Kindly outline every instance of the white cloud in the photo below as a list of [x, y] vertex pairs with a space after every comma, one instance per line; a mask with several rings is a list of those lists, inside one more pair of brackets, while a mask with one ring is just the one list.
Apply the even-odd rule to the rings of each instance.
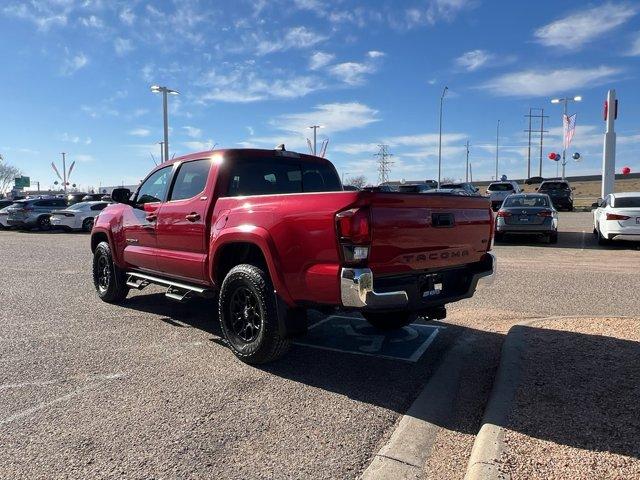
[[93, 28], [98, 29], [103, 28], [104, 24], [101, 19], [95, 16], [95, 15], [91, 15], [88, 17], [83, 17], [79, 19], [80, 24], [88, 28]]
[[328, 69], [330, 74], [348, 85], [355, 86], [364, 83], [365, 75], [374, 73], [378, 70], [379, 62], [375, 59], [379, 59], [385, 56], [384, 52], [374, 51], [369, 51], [367, 54], [368, 59], [363, 62], [346, 62], [333, 65]]
[[309, 125], [319, 124], [325, 127], [321, 130], [325, 133], [344, 131], [363, 127], [380, 120], [377, 116], [378, 112], [364, 104], [354, 102], [349, 103], [334, 103], [317, 105], [314, 110], [310, 112], [281, 115], [269, 123], [280, 130], [291, 132], [306, 132]]
[[2, 12], [7, 16], [29, 21], [35, 24], [39, 30], [46, 31], [55, 26], [65, 26], [68, 21], [68, 14], [66, 9], [59, 11], [54, 11], [46, 6], [35, 2], [31, 3], [17, 3], [9, 5], [3, 8]]
[[461, 12], [474, 8], [478, 2], [474, 0], [431, 0], [426, 7], [415, 7], [409, 8], [403, 11], [401, 17], [394, 15], [389, 19], [391, 25], [395, 28], [409, 29], [424, 26], [432, 26], [442, 21], [449, 22], [453, 21]]
[[495, 78], [479, 87], [487, 90], [498, 96], [534, 97], [546, 96], [586, 87], [590, 88], [611, 81], [617, 74], [621, 73], [622, 69], [606, 66], [590, 68], [571, 68], [552, 70], [527, 70], [509, 73]]
[[136, 15], [128, 8], [124, 8], [121, 12], [119, 16], [120, 20], [127, 25], [133, 25], [134, 22], [136, 18]]
[[202, 84], [209, 89], [199, 97], [199, 102], [208, 103], [214, 101], [236, 103], [246, 103], [264, 100], [271, 98], [297, 98], [302, 97], [314, 91], [326, 88], [320, 79], [308, 76], [298, 76], [284, 72], [271, 71], [275, 78], [269, 79], [259, 76], [250, 65], [238, 65], [229, 74], [219, 73], [214, 70], [203, 76]]
[[188, 149], [194, 151], [199, 151], [212, 150], [215, 144], [215, 143], [211, 138], [206, 141], [189, 141], [181, 143]]
[[587, 43], [620, 26], [637, 13], [637, 8], [625, 3], [614, 4], [608, 2], [599, 6], [577, 12], [555, 21], [539, 28], [533, 33], [537, 41], [545, 46], [558, 47], [568, 50], [577, 50]]
[[494, 58], [494, 55], [490, 53], [485, 50], [478, 49], [466, 52], [459, 57], [455, 59], [455, 64], [459, 67], [464, 69], [468, 71], [474, 71], [485, 65], [486, 63]]
[[88, 145], [92, 143], [92, 138], [90, 137], [85, 137], [84, 139], [77, 135], [70, 134], [66, 132], [60, 136], [60, 140], [66, 142], [68, 142], [76, 144], [83, 144]]
[[358, 85], [364, 83], [364, 75], [372, 73], [376, 70], [374, 66], [366, 63], [352, 62], [344, 62], [330, 67], [329, 72], [343, 82], [349, 85]]
[[318, 51], [313, 54], [310, 59], [309, 64], [309, 68], [312, 70], [317, 70], [327, 65], [332, 62], [335, 57], [334, 55], [326, 52]]
[[626, 53], [627, 56], [640, 56], [640, 33], [635, 36], [635, 37], [632, 41], [631, 47], [629, 49]]
[[198, 128], [191, 126], [184, 126], [183, 128], [188, 136], [192, 138], [200, 138], [202, 134], [202, 130]]
[[114, 41], [114, 47], [115, 51], [118, 56], [122, 56], [132, 51], [133, 49], [131, 40], [122, 38], [116, 38]]
[[150, 135], [151, 131], [147, 128], [137, 128], [132, 130], [131, 130], [127, 133], [130, 135], [140, 137], [146, 137]]
[[285, 35], [278, 39], [263, 39], [259, 40], [256, 47], [256, 51], [258, 55], [262, 55], [294, 49], [303, 49], [312, 47], [328, 38], [302, 26], [289, 29]]
[[78, 54], [67, 58], [62, 62], [61, 71], [62, 75], [71, 75], [83, 68], [89, 63], [89, 58], [83, 53], [78, 53]]
[[370, 51], [366, 53], [369, 58], [380, 58], [385, 56], [386, 55], [384, 52], [373, 50]]
[[95, 160], [93, 156], [88, 154], [77, 154], [73, 155], [72, 160], [76, 160], [83, 163], [88, 162], [92, 162]]

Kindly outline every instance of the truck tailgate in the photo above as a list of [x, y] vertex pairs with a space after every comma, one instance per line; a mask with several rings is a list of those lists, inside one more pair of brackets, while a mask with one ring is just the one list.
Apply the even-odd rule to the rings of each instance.
[[484, 253], [488, 250], [493, 224], [488, 198], [453, 195], [380, 193], [375, 192], [367, 200], [371, 210], [372, 232], [372, 240], [369, 265], [373, 272], [379, 274], [394, 274], [419, 270], [447, 268], [479, 261]]

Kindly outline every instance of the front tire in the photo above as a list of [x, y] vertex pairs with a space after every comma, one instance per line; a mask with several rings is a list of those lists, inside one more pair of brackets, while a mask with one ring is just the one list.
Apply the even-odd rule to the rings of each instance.
[[261, 364], [275, 360], [286, 353], [290, 345], [290, 340], [282, 337], [279, 330], [277, 309], [273, 289], [269, 275], [256, 265], [242, 264], [231, 269], [223, 281], [220, 291], [218, 305], [220, 323], [223, 335], [230, 348], [237, 357], [248, 364]]
[[388, 313], [366, 312], [362, 312], [363, 317], [374, 327], [380, 330], [384, 330], [386, 331], [399, 329], [410, 324], [414, 321], [415, 316], [409, 312], [396, 312]]
[[550, 234], [549, 235], [549, 243], [552, 244], [557, 244], [558, 242], [558, 233], [557, 231]]
[[84, 220], [82, 224], [82, 231], [86, 232], [90, 232], [92, 230], [94, 222], [94, 218], [93, 217], [89, 217]]
[[93, 279], [95, 288], [99, 298], [108, 303], [118, 303], [125, 299], [128, 293], [124, 272], [114, 264], [113, 259], [108, 242], [100, 242], [96, 248], [93, 260]]

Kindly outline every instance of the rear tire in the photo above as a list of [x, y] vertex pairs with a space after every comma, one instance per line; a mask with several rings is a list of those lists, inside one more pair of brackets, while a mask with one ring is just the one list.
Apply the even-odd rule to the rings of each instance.
[[502, 232], [495, 232], [495, 237], [494, 235], [495, 242], [500, 242], [504, 241], [504, 233]]
[[549, 243], [552, 244], [557, 244], [558, 242], [558, 232], [552, 232], [554, 233], [549, 234]]
[[285, 354], [290, 346], [290, 340], [282, 337], [280, 333], [277, 310], [273, 287], [269, 275], [257, 266], [246, 264], [242, 264], [231, 269], [223, 281], [219, 294], [218, 309], [221, 329], [227, 343], [234, 354], [242, 361], [249, 364], [260, 364], [273, 361]]
[[51, 223], [50, 218], [48, 215], [44, 215], [40, 217], [39, 217], [37, 221], [37, 225], [39, 230], [42, 231], [47, 231], [51, 230]]
[[409, 312], [394, 312], [388, 313], [366, 312], [362, 312], [362, 316], [374, 327], [380, 330], [386, 330], [384, 331], [399, 329], [410, 324], [415, 320], [415, 316]]
[[598, 244], [602, 246], [605, 246], [610, 244], [610, 240], [609, 239], [604, 237], [601, 232], [599, 227], [598, 225], [597, 232], [598, 240]]
[[93, 280], [96, 291], [100, 299], [108, 303], [118, 303], [125, 299], [128, 293], [129, 288], [127, 287], [124, 272], [114, 264], [112, 256], [108, 242], [100, 242], [95, 250], [93, 261]]

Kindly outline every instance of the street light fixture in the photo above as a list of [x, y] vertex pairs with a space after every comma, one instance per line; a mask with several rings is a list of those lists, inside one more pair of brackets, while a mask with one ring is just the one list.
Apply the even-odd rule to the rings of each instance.
[[441, 163], [442, 141], [442, 127], [443, 105], [443, 101], [447, 91], [448, 91], [448, 86], [445, 86], [442, 92], [440, 103], [439, 128], [439, 134], [438, 157], [438, 181], [437, 186], [440, 190], [441, 178]]
[[171, 89], [164, 86], [152, 85], [150, 89], [152, 93], [162, 93], [163, 97], [163, 110], [164, 132], [164, 161], [168, 161], [169, 157], [168, 128], [168, 108], [167, 95], [179, 95], [179, 91]]
[[317, 153], [317, 129], [321, 128], [325, 128], [324, 127], [323, 125], [313, 125], [308, 127], [308, 128], [313, 130], [313, 153], [314, 157]]
[[[563, 98], [555, 98], [551, 100], [551, 104], [558, 104], [563, 103], [563, 116], [562, 118], [564, 127], [564, 120], [567, 115], [568, 102], [578, 102], [582, 101], [582, 97], [578, 95], [571, 98], [567, 97]], [[564, 138], [563, 139], [562, 167], [562, 179], [566, 178], [565, 177], [566, 159], [566, 150]]]

